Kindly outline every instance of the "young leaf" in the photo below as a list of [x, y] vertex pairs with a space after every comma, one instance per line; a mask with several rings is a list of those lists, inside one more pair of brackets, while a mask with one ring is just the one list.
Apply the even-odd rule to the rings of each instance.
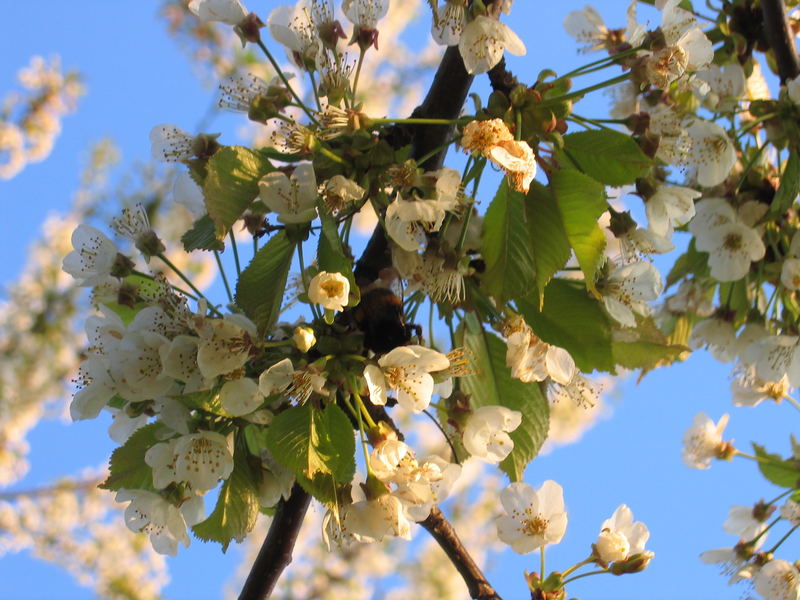
[[212, 414], [220, 416], [231, 417], [229, 413], [223, 409], [220, 399], [219, 389], [202, 390], [170, 397], [178, 401], [191, 410], [200, 410]]
[[317, 255], [317, 262], [321, 271], [340, 273], [348, 279], [350, 287], [348, 306], [356, 306], [360, 300], [360, 291], [356, 283], [353, 272], [353, 261], [346, 254], [337, 230], [334, 218], [324, 206], [320, 204], [318, 211], [322, 225], [322, 229], [319, 239]]
[[333, 404], [322, 410], [306, 405], [292, 407], [278, 414], [271, 423], [264, 438], [267, 447], [278, 463], [300, 476], [313, 479], [317, 473], [331, 475], [336, 482], [345, 483], [352, 479], [355, 468], [355, 444], [353, 428], [349, 420], [341, 409]]
[[693, 238], [690, 242], [686, 252], [677, 259], [667, 275], [665, 289], [670, 287], [688, 275], [694, 275], [700, 277], [708, 276], [709, 272], [708, 261], [708, 253], [698, 251], [695, 246], [695, 241]]
[[208, 161], [206, 178], [203, 186], [206, 208], [210, 217], [214, 221], [216, 237], [220, 239], [226, 235], [230, 228], [259, 194], [258, 183], [263, 176], [274, 169], [266, 156], [261, 153], [239, 146], [225, 146], [218, 150]]
[[236, 287], [236, 303], [257, 326], [261, 332], [269, 330], [277, 320], [295, 247], [289, 240], [285, 232], [281, 231], [271, 238], [268, 243], [261, 248], [241, 274]]
[[634, 183], [636, 179], [645, 176], [653, 161], [644, 153], [636, 142], [628, 135], [608, 129], [580, 131], [563, 136], [564, 147], [556, 156], [563, 166], [576, 168], [600, 183], [612, 186], [618, 186]]
[[604, 250], [606, 243], [605, 236], [597, 223], [598, 219], [607, 208], [604, 187], [592, 178], [572, 169], [565, 169], [553, 173], [550, 186], [559, 208], [567, 237], [584, 274], [587, 288], [593, 292], [596, 273], [604, 257]]
[[259, 501], [256, 476], [247, 461], [247, 453], [237, 450], [234, 454], [234, 467], [230, 477], [222, 484], [215, 508], [206, 520], [192, 527], [193, 533], [203, 541], [214, 541], [222, 544], [222, 551], [226, 552], [231, 540], [241, 542], [254, 527], [259, 512]]
[[504, 178], [485, 216], [482, 253], [486, 264], [486, 268], [482, 281], [487, 291], [493, 296], [502, 301], [515, 298], [527, 293], [535, 282], [534, 260], [525, 216], [525, 197], [522, 193], [511, 190]]
[[152, 446], [161, 441], [159, 435], [165, 427], [160, 423], [153, 423], [140, 428], [134, 432], [126, 442], [112, 453], [109, 466], [109, 477], [98, 487], [114, 491], [121, 489], [137, 489], [154, 491], [152, 468], [145, 463], [144, 455]]
[[686, 346], [670, 343], [667, 337], [660, 331], [651, 317], [637, 317], [637, 327], [624, 329], [620, 334], [620, 339], [615, 339], [612, 344], [612, 354], [614, 363], [621, 367], [629, 369], [641, 369], [646, 372], [658, 366], [666, 365], [681, 359], [681, 355], [690, 350]]
[[793, 148], [785, 167], [778, 190], [773, 199], [770, 208], [770, 215], [776, 217], [782, 214], [792, 206], [800, 191], [800, 154], [798, 154], [798, 149]]
[[194, 250], [224, 250], [224, 245], [216, 236], [216, 230], [214, 222], [209, 215], [205, 215], [193, 223], [192, 228], [183, 234], [181, 238], [185, 251], [190, 252]]
[[615, 364], [611, 354], [611, 330], [606, 316], [598, 302], [587, 294], [585, 289], [581, 283], [562, 279], [553, 279], [544, 291], [544, 301], [541, 311], [532, 299], [518, 300], [516, 304], [518, 309], [537, 336], [547, 343], [566, 349], [572, 356], [577, 366], [584, 372], [590, 372], [594, 369], [613, 372]]
[[514, 448], [507, 458], [499, 464], [512, 481], [522, 481], [526, 465], [536, 456], [547, 436], [549, 424], [549, 407], [541, 387], [536, 383], [524, 383], [511, 377], [510, 371], [506, 364], [506, 344], [495, 335], [485, 331], [475, 317], [469, 316], [459, 330], [460, 343], [467, 347], [474, 358], [473, 366], [478, 373], [460, 379], [462, 388], [469, 396], [472, 407], [499, 405], [522, 413], [521, 425], [509, 434], [514, 442]]
[[755, 453], [758, 458], [763, 459], [757, 462], [760, 471], [765, 478], [772, 483], [778, 486], [786, 488], [797, 488], [800, 484], [800, 463], [795, 460], [786, 460], [776, 454], [767, 452], [765, 448], [759, 444], [752, 443]]
[[539, 304], [541, 309], [544, 298], [544, 291], [546, 286], [556, 272], [563, 268], [570, 256], [570, 246], [559, 209], [556, 201], [549, 189], [537, 181], [533, 181], [526, 197], [525, 202], [531, 246], [533, 253], [536, 286], [539, 291]]

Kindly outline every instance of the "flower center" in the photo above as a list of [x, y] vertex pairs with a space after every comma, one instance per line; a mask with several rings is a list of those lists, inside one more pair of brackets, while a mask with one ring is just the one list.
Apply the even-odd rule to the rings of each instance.
[[524, 521], [522, 525], [521, 531], [527, 535], [532, 536], [543, 536], [549, 523], [549, 520], [538, 514], [537, 515]]
[[726, 235], [723, 241], [723, 248], [730, 251], [739, 251], [743, 246], [743, 240], [741, 234], [735, 232], [731, 232]]
[[343, 282], [335, 280], [329, 280], [331, 281], [322, 282], [321, 285], [322, 290], [324, 291], [329, 298], [334, 298], [342, 295], [343, 291]]

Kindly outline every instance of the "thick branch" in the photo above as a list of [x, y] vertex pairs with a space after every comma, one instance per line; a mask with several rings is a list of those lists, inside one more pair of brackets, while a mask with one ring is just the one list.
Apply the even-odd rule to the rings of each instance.
[[[466, 72], [464, 65], [457, 46], [452, 46], [446, 50], [427, 95], [422, 104], [413, 111], [412, 118], [430, 118], [453, 119], [458, 117], [463, 106], [474, 77]], [[447, 143], [454, 130], [453, 126], [414, 125], [416, 126], [405, 126], [412, 140], [412, 158], [420, 159], [442, 146], [440, 151], [431, 156], [420, 165], [427, 170], [436, 170], [442, 166], [447, 150]], [[357, 261], [354, 271], [355, 278], [359, 285], [369, 284], [378, 278], [381, 270], [391, 266], [391, 258], [388, 242], [382, 228], [377, 225], [361, 258]]]
[[470, 597], [476, 600], [502, 600], [487, 580], [462, 543], [452, 526], [442, 513], [437, 506], [433, 506], [429, 517], [420, 523], [434, 538], [447, 555], [462, 577], [467, 585]]
[[291, 562], [293, 549], [310, 502], [310, 495], [295, 482], [289, 500], [280, 500], [268, 533], [239, 596], [239, 600], [261, 600], [269, 597], [282, 572]]
[[780, 78], [783, 83], [800, 75], [800, 61], [794, 41], [794, 36], [789, 26], [785, 6], [783, 0], [761, 0], [761, 4], [767, 40], [774, 54]]

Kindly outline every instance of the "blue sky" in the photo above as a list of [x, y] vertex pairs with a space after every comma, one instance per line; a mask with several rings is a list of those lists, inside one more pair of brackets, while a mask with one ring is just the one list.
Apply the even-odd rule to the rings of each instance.
[[[749, 439], [767, 441], [774, 451], [788, 452], [791, 407], [769, 405], [751, 409], [731, 407], [727, 366], [718, 364], [703, 351], [684, 364], [649, 374], [639, 386], [631, 379], [620, 385], [609, 399], [613, 414], [587, 433], [581, 443], [559, 449], [532, 462], [526, 477], [535, 487], [548, 478], [563, 484], [570, 521], [564, 542], [548, 551], [548, 565], [565, 567], [586, 556], [602, 522], [623, 502], [652, 530], [648, 546], [657, 556], [646, 573], [618, 578], [591, 578], [570, 588], [570, 595], [597, 600], [738, 599], [742, 591], [727, 587], [714, 568], [700, 564], [697, 555], [707, 549], [730, 545], [735, 541], [721, 531], [729, 506], [777, 496], [778, 490], [761, 480], [751, 463], [716, 464], [706, 472], [685, 469], [680, 460], [681, 437], [697, 412], [703, 410], [716, 420], [727, 411], [732, 417], [726, 436], [747, 450]], [[2, 1], [0, 30], [0, 96], [16, 85], [16, 72], [34, 55], [60, 55], [63, 66], [83, 72], [88, 92], [75, 114], [66, 117], [53, 153], [45, 162], [31, 165], [13, 180], [0, 183], [4, 261], [0, 261], [0, 281], [5, 285], [18, 275], [28, 246], [46, 215], [67, 208], [90, 144], [108, 136], [122, 149], [124, 166], [149, 158], [148, 134], [152, 125], [171, 122], [190, 129], [205, 113], [215, 93], [199, 84], [185, 55], [166, 34], [165, 24], [157, 18], [158, 1], [131, 2], [39, 0], [34, 11], [29, 3]], [[70, 425], [53, 420], [39, 425], [30, 435], [32, 471], [20, 487], [30, 487], [102, 462], [114, 445], [105, 435], [105, 421]], [[562, 31], [561, 22], [568, 11], [583, 6], [582, 2], [545, 3], [517, 0], [510, 23], [528, 45], [528, 56], [509, 59], [510, 68], [525, 81], [546, 67], [563, 72], [580, 64], [574, 42]], [[165, 598], [215, 598], [236, 563], [235, 550], [224, 557], [216, 546], [196, 542], [170, 562], [172, 582], [165, 590]], [[92, 598], [91, 593], [56, 568], [21, 553], [0, 560], [0, 598]], [[525, 597], [521, 571], [537, 569], [538, 555], [517, 556], [510, 552], [497, 559], [490, 577], [507, 600]], [[601, 11], [611, 26], [624, 24], [625, 1], [604, 1]], [[236, 122], [228, 117], [215, 123], [228, 139], [234, 139]], [[247, 6], [264, 17], [276, 3], [250, 1]], [[599, 116], [605, 105], [601, 102], [584, 115]]]

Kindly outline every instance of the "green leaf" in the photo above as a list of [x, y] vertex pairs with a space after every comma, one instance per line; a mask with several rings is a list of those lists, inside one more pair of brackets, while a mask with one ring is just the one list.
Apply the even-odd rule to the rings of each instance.
[[292, 407], [278, 414], [271, 423], [264, 438], [268, 448], [276, 461], [286, 468], [301, 476], [312, 479], [318, 473], [331, 475], [336, 482], [345, 483], [352, 479], [355, 469], [355, 444], [353, 426], [339, 406], [330, 405], [323, 410], [307, 405]]
[[259, 500], [257, 484], [257, 475], [253, 471], [247, 461], [247, 453], [237, 449], [234, 455], [234, 467], [230, 477], [222, 484], [215, 508], [206, 520], [192, 527], [193, 533], [203, 541], [214, 541], [221, 544], [225, 553], [231, 541], [241, 542], [255, 525], [259, 510]]
[[236, 287], [236, 303], [257, 326], [261, 332], [269, 330], [277, 320], [295, 247], [283, 230], [271, 238], [268, 243], [261, 248], [241, 274]]
[[600, 304], [587, 293], [581, 282], [559, 279], [553, 279], [545, 289], [542, 309], [538, 310], [538, 304], [531, 299], [518, 300], [516, 304], [518, 309], [537, 336], [547, 343], [566, 349], [572, 356], [577, 366], [584, 372], [590, 372], [595, 369], [613, 372], [615, 365], [611, 351], [611, 329], [607, 318]]
[[190, 252], [196, 250], [215, 250], [222, 251], [225, 245], [216, 237], [216, 230], [214, 222], [209, 215], [205, 215], [193, 223], [192, 228], [183, 234], [181, 238], [185, 251]]
[[486, 269], [482, 279], [483, 284], [488, 292], [502, 302], [520, 296], [528, 292], [535, 283], [535, 275], [532, 249], [530, 244], [525, 212], [525, 197], [522, 193], [511, 190], [508, 185], [504, 178], [485, 216], [482, 253], [486, 264]]
[[769, 212], [771, 216], [775, 217], [782, 214], [791, 207], [800, 193], [800, 156], [796, 148], [792, 150], [780, 181], [780, 186], [773, 199]]
[[573, 169], [564, 169], [552, 174], [550, 186], [559, 208], [567, 237], [585, 277], [587, 288], [595, 292], [594, 283], [597, 271], [604, 258], [604, 250], [606, 243], [605, 235], [597, 223], [598, 219], [607, 208], [604, 186], [591, 178]]
[[759, 444], [753, 443], [755, 454], [758, 458], [763, 459], [757, 462], [760, 471], [765, 478], [772, 483], [778, 486], [791, 489], [796, 488], [800, 485], [800, 462], [793, 460], [785, 460], [779, 455], [767, 452], [765, 448]]
[[207, 162], [207, 173], [203, 189], [207, 211], [215, 226], [215, 232], [218, 239], [224, 237], [235, 222], [259, 194], [258, 183], [263, 176], [274, 170], [269, 160], [264, 154], [239, 146], [225, 146], [218, 150]]
[[539, 299], [540, 309], [544, 299], [544, 291], [546, 286], [557, 271], [563, 268], [570, 256], [571, 249], [557, 203], [550, 190], [537, 181], [533, 181], [525, 200], [526, 211], [528, 218], [528, 225], [535, 269], [535, 278], [536, 286], [539, 291]]
[[681, 359], [682, 353], [690, 351], [688, 347], [682, 345], [669, 343], [668, 339], [657, 327], [651, 317], [637, 317], [637, 327], [623, 329], [619, 335], [621, 339], [615, 339], [612, 344], [612, 354], [614, 363], [621, 367], [629, 369], [641, 369], [645, 371], [651, 370], [658, 366], [671, 363]]
[[186, 394], [172, 396], [170, 397], [178, 401], [191, 410], [199, 410], [219, 416], [232, 417], [232, 415], [223, 409], [220, 399], [219, 388], [208, 390], [202, 390]]
[[507, 458], [499, 464], [512, 481], [522, 481], [526, 465], [536, 456], [547, 436], [549, 424], [549, 410], [547, 399], [538, 383], [524, 383], [511, 377], [510, 371], [506, 364], [506, 344], [495, 335], [485, 331], [480, 323], [470, 314], [458, 330], [459, 342], [468, 348], [474, 358], [474, 366], [478, 372], [460, 379], [462, 388], [470, 397], [470, 403], [473, 408], [491, 405], [500, 405], [522, 413], [521, 425], [509, 434], [514, 442], [514, 448]]
[[689, 246], [686, 252], [677, 259], [666, 278], [666, 288], [670, 287], [688, 275], [693, 275], [699, 277], [708, 276], [709, 272], [708, 261], [708, 253], [698, 251], [695, 246], [694, 237], [690, 242]]
[[613, 130], [603, 129], [577, 132], [563, 136], [564, 147], [556, 156], [562, 165], [575, 168], [601, 183], [612, 186], [618, 186], [634, 183], [637, 178], [645, 176], [653, 162], [630, 136]]
[[140, 428], [133, 433], [126, 442], [112, 453], [109, 466], [109, 476], [99, 487], [109, 490], [116, 491], [122, 489], [137, 489], [154, 491], [152, 468], [145, 463], [144, 457], [146, 452], [157, 443], [161, 441], [159, 434], [165, 427], [160, 423], [153, 423]]
[[321, 203], [318, 208], [322, 228], [318, 244], [317, 261], [320, 271], [340, 273], [348, 279], [350, 286], [348, 306], [356, 306], [360, 301], [360, 291], [356, 283], [353, 272], [353, 261], [346, 254], [339, 235], [334, 218]]

